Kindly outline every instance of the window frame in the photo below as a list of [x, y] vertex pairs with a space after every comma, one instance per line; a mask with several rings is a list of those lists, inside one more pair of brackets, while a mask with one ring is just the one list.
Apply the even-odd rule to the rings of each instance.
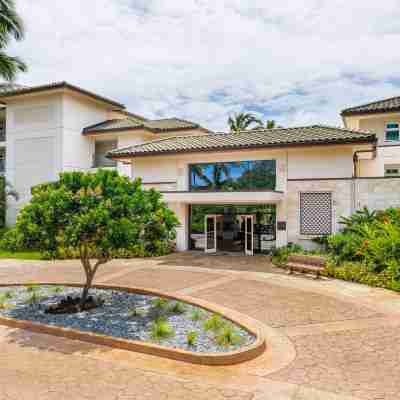
[[[400, 164], [385, 164], [384, 169], [384, 176], [387, 177], [400, 177]], [[397, 172], [395, 173], [388, 173], [389, 170], [397, 170]]]
[[[276, 191], [278, 175], [277, 164], [277, 160], [272, 158], [273, 159], [266, 159], [240, 160], [218, 161], [204, 161], [187, 164], [188, 187], [190, 192], [222, 192], [226, 191], [230, 192], [249, 191], [266, 191], [264, 190], [272, 191]], [[200, 189], [193, 184], [192, 177], [192, 167], [198, 165], [209, 165], [222, 164], [249, 163], [253, 162], [272, 162], [274, 167], [274, 187], [272, 188], [265, 187], [253, 188], [249, 188], [238, 190], [219, 190], [221, 189], [205, 190]]]
[[[390, 142], [388, 143], [395, 142], [399, 142], [400, 140], [400, 122], [397, 122], [393, 121], [391, 122], [386, 122], [385, 125], [385, 142]], [[397, 132], [398, 134], [397, 139], [388, 139], [388, 133], [392, 133], [390, 132]], [[397, 128], [388, 128], [389, 125], [397, 125]]]

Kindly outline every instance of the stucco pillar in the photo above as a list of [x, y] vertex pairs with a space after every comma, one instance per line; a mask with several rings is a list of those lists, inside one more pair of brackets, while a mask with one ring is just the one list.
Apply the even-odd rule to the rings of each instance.
[[184, 251], [188, 250], [188, 230], [189, 222], [188, 209], [188, 205], [183, 203], [177, 203], [168, 203], [168, 207], [175, 213], [179, 221], [180, 225], [176, 229], [176, 251]]
[[276, 228], [276, 246], [277, 248], [282, 247], [287, 245], [288, 241], [287, 228], [288, 230], [287, 209], [286, 200], [284, 200], [276, 204], [276, 223], [281, 222], [286, 222], [286, 229], [284, 230], [278, 230], [278, 225]]

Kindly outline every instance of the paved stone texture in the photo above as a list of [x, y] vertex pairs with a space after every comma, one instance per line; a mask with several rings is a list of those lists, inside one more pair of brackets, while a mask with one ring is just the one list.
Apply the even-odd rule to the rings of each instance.
[[297, 384], [308, 385], [334, 392], [344, 392], [362, 398], [374, 400], [383, 399], [400, 399], [400, 327], [390, 328], [378, 328], [374, 329], [358, 330], [328, 333], [327, 334], [297, 337], [293, 339], [296, 348], [297, 356], [294, 363], [282, 370], [269, 376], [270, 379], [282, 380]]
[[273, 327], [280, 327], [312, 324], [316, 323], [355, 319], [370, 318], [378, 316], [377, 312], [368, 308], [351, 304], [334, 298], [291, 288], [283, 288], [269, 283], [247, 280], [237, 280], [227, 284], [194, 293], [196, 297], [232, 308], [259, 320]]
[[[261, 322], [266, 332], [268, 348], [265, 354], [254, 360], [237, 366], [221, 367], [195, 366], [175, 361], [4, 327], [0, 327], [0, 400], [60, 399], [194, 399], [315, 400], [398, 400], [400, 391], [400, 296], [386, 291], [333, 280], [316, 281], [297, 276], [288, 276], [272, 266], [266, 257], [215, 257], [188, 253], [153, 259], [116, 260], [100, 269], [95, 282], [120, 285], [151, 287], [174, 293], [189, 293], [192, 297], [206, 300], [237, 311]], [[0, 261], [0, 282], [64, 281], [81, 282], [84, 277], [78, 261], [49, 262]]]

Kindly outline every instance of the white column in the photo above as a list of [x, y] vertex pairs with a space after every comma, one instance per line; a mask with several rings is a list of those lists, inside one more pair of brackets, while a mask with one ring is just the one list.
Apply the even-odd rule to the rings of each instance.
[[276, 204], [276, 222], [286, 222], [286, 230], [278, 230], [278, 226], [276, 229], [276, 246], [277, 248], [286, 246], [288, 242], [288, 237], [287, 233], [288, 225], [286, 205], [286, 200], [285, 200]]
[[180, 224], [176, 229], [176, 247], [177, 251], [188, 251], [188, 236], [189, 222], [188, 209], [188, 205], [184, 203], [179, 203], [173, 202], [175, 203], [168, 203], [168, 207], [175, 213], [180, 223]]

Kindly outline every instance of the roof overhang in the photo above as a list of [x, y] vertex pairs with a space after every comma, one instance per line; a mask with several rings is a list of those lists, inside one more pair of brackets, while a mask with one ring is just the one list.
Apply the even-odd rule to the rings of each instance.
[[41, 94], [57, 92], [71, 92], [91, 99], [92, 100], [105, 105], [114, 109], [121, 110], [125, 109], [124, 105], [120, 103], [86, 90], [74, 85], [70, 84], [67, 82], [59, 82], [50, 84], [33, 87], [29, 87], [7, 92], [3, 94], [0, 94], [0, 102], [7, 104], [7, 100], [8, 101], [21, 96], [24, 96]]
[[165, 201], [173, 203], [174, 202], [188, 204], [274, 204], [283, 200], [285, 196], [283, 192], [277, 191], [246, 191], [234, 192], [230, 191], [226, 192], [219, 191], [215, 192], [201, 192], [177, 191], [173, 192], [169, 191], [170, 192], [161, 192]]
[[288, 148], [296, 148], [329, 146], [348, 145], [370, 145], [375, 146], [377, 143], [377, 139], [375, 135], [371, 135], [371, 138], [363, 139], [339, 141], [332, 141], [300, 143], [282, 143], [276, 144], [256, 145], [232, 146], [220, 147], [206, 148], [184, 149], [186, 150], [150, 151], [133, 154], [126, 153], [116, 154], [109, 153], [106, 157], [117, 160], [127, 160], [140, 157], [158, 156], [199, 153], [216, 153], [237, 151], [250, 150], [268, 150]]

